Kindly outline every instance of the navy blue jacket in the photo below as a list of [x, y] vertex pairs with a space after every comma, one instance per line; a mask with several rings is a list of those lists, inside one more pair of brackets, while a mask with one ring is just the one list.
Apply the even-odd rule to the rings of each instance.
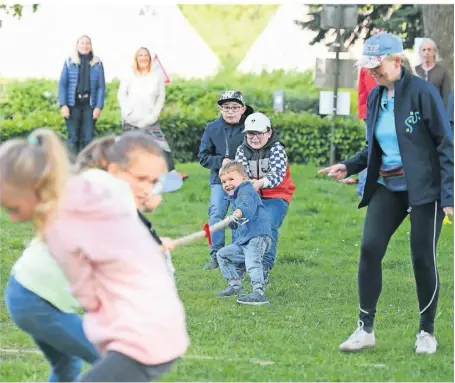
[[[66, 60], [65, 62], [60, 76], [58, 96], [60, 106], [66, 105], [70, 107], [74, 106], [76, 102], [76, 90], [78, 81], [80, 62], [78, 57], [73, 57]], [[105, 91], [105, 79], [103, 66], [99, 58], [95, 56], [90, 63], [90, 104], [92, 108], [97, 108], [102, 109], [104, 105]]]
[[243, 131], [244, 129], [244, 121], [249, 114], [253, 113], [253, 109], [248, 105], [246, 110], [238, 124], [233, 125], [226, 123], [222, 116], [208, 124], [205, 130], [200, 144], [198, 156], [199, 162], [203, 167], [211, 170], [210, 177], [210, 185], [215, 184], [222, 184], [218, 175], [223, 159], [226, 158], [235, 159], [236, 149], [243, 143], [244, 137]]
[[452, 130], [454, 127], [454, 93], [453, 89], [451, 93], [450, 93], [448, 101], [447, 112], [450, 124], [451, 124]]
[[[395, 124], [400, 152], [402, 159], [408, 191], [409, 205], [414, 206], [440, 201], [442, 207], [454, 206], [454, 159], [453, 132], [450, 126], [442, 100], [435, 87], [426, 81], [410, 73], [402, 67], [402, 76], [395, 84], [394, 108]], [[368, 98], [366, 126], [367, 124], [367, 146], [355, 156], [343, 162], [347, 168], [348, 176], [358, 173], [367, 167], [367, 175], [363, 197], [358, 207], [367, 206], [377, 187], [377, 181], [382, 160], [382, 152], [374, 134], [382, 93], [386, 88], [382, 86], [378, 86], [371, 91]]]
[[242, 225], [238, 225], [234, 223], [229, 226], [236, 231], [237, 236], [234, 243], [238, 245], [246, 245], [252, 238], [265, 235], [272, 237], [271, 226], [271, 222], [261, 199], [257, 192], [250, 181], [246, 181], [237, 186], [234, 191], [233, 195], [228, 197], [231, 205], [232, 211], [239, 209], [242, 211], [242, 218], [247, 219], [246, 223]]

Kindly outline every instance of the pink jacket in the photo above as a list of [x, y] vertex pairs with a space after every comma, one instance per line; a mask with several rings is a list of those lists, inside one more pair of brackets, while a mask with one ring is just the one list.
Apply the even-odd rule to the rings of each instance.
[[59, 204], [55, 218], [45, 228], [44, 236], [52, 254], [68, 278], [73, 295], [87, 311], [84, 317], [84, 329], [89, 340], [98, 346], [103, 353], [109, 350], [120, 352], [146, 365], [154, 365], [170, 361], [183, 355], [189, 344], [186, 326], [184, 309], [160, 248], [138, 217], [135, 207], [113, 183], [90, 180], [79, 174], [68, 181], [66, 192]]

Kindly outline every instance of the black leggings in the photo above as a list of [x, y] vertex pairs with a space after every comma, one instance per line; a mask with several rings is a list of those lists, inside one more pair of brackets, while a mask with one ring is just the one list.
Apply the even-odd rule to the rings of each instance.
[[164, 157], [167, 165], [168, 171], [170, 172], [174, 170], [175, 170], [175, 164], [173, 158], [172, 153], [165, 150], [163, 150]]
[[171, 368], [175, 360], [157, 365], [144, 365], [129, 357], [117, 352], [109, 351], [105, 357], [94, 364], [92, 368], [78, 379], [79, 382], [149, 382], [157, 380], [159, 378]]
[[411, 253], [420, 313], [420, 329], [432, 334], [434, 330], [434, 322], [438, 299], [439, 287], [439, 277], [436, 264], [436, 248], [442, 226], [444, 214], [438, 202], [408, 208], [408, 192], [391, 192], [386, 187], [379, 185], [368, 206], [364, 225], [358, 274], [358, 283], [360, 307], [360, 318], [366, 328], [373, 328], [376, 306], [382, 289], [382, 270], [381, 263], [391, 237], [409, 213], [411, 226], [410, 239]]

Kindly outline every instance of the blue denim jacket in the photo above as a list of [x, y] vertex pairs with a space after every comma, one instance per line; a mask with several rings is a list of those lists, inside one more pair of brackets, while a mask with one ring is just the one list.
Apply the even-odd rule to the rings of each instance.
[[237, 186], [232, 196], [228, 196], [233, 211], [239, 208], [242, 212], [242, 218], [246, 219], [246, 223], [240, 224], [233, 223], [229, 226], [234, 230], [236, 230], [236, 238], [234, 243], [238, 245], [246, 245], [252, 238], [265, 235], [272, 237], [271, 224], [266, 210], [260, 197], [254, 188], [251, 182], [247, 181]]

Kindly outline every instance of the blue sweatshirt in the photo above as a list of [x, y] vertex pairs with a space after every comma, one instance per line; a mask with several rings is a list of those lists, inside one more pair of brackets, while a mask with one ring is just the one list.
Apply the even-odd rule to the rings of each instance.
[[265, 235], [272, 237], [270, 220], [260, 197], [249, 180], [237, 186], [232, 196], [228, 197], [230, 201], [232, 210], [240, 209], [242, 212], [242, 218], [247, 220], [244, 225], [231, 224], [231, 228], [237, 231], [237, 236], [234, 243], [238, 245], [246, 245], [252, 238]]

